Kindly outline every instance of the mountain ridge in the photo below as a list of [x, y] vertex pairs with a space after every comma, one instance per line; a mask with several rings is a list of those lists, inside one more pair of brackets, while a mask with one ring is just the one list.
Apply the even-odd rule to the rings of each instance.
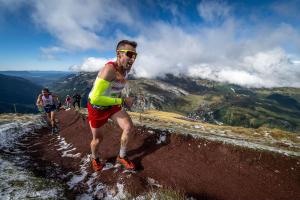
[[[156, 79], [150, 79], [131, 77], [128, 82], [129, 87], [125, 89], [124, 96], [133, 96], [145, 99], [143, 111], [145, 109], [155, 109], [183, 114], [195, 120], [199, 120], [216, 124], [223, 124], [234, 126], [240, 126], [256, 128], [261, 127], [279, 128], [280, 129], [295, 132], [300, 132], [300, 88], [274, 88], [270, 89], [262, 88], [246, 88], [238, 85], [222, 83], [218, 82], [184, 76], [175, 76], [170, 74]], [[53, 90], [64, 97], [68, 94], [78, 92], [82, 95], [83, 99], [82, 105], [85, 106], [88, 94], [97, 75], [96, 71], [92, 73], [82, 72], [75, 75], [71, 75], [52, 85]], [[134, 110], [140, 109], [137, 105], [132, 108]]]
[[31, 81], [20, 77], [8, 76], [1, 74], [0, 75], [0, 94], [1, 92], [0, 99], [0, 112], [13, 112], [28, 113], [37, 112], [35, 105], [36, 99], [38, 95], [41, 91], [43, 87], [32, 82]]

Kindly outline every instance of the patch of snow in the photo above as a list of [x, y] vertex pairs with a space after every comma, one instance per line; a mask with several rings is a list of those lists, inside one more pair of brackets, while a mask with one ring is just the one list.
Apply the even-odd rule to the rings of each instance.
[[57, 139], [60, 140], [59, 144], [55, 146], [59, 146], [59, 148], [57, 150], [62, 152], [62, 157], [70, 157], [74, 158], [82, 156], [81, 155], [81, 153], [77, 153], [75, 154], [69, 153], [76, 150], [76, 148], [71, 148], [74, 146], [71, 144], [67, 143], [63, 137], [59, 136], [57, 136]]
[[166, 140], [166, 135], [162, 134], [160, 136], [159, 134], [159, 138], [156, 143], [156, 144], [160, 144], [165, 142]]
[[162, 185], [158, 184], [158, 182], [152, 178], [148, 177], [147, 176], [147, 181], [149, 185], [154, 186], [161, 188], [162, 188]]
[[7, 148], [12, 147], [18, 139], [25, 135], [29, 133], [33, 133], [35, 129], [39, 129], [45, 126], [46, 125], [45, 121], [41, 120], [41, 115], [25, 115], [27, 116], [17, 118], [12, 121], [14, 122], [5, 123], [0, 125], [0, 148], [6, 147]]
[[88, 173], [87, 172], [87, 167], [88, 167], [90, 162], [90, 158], [89, 155], [84, 157], [83, 157], [81, 161], [83, 163], [80, 166], [80, 171], [76, 174], [72, 173], [73, 176], [70, 181], [67, 182], [67, 184], [70, 188], [71, 189], [75, 187], [76, 185], [84, 180]]
[[216, 120], [213, 121], [218, 125], [223, 125], [223, 122], [220, 122]]
[[195, 125], [194, 128], [198, 129], [202, 129], [204, 127], [201, 125]]
[[126, 193], [124, 189], [124, 185], [120, 183], [117, 183], [117, 186], [116, 191], [111, 191], [113, 192], [108, 193], [107, 197], [104, 198], [104, 200], [116, 200], [125, 199], [126, 197]]
[[104, 170], [102, 171], [108, 170], [115, 167], [112, 163], [106, 162], [105, 165], [102, 170]]

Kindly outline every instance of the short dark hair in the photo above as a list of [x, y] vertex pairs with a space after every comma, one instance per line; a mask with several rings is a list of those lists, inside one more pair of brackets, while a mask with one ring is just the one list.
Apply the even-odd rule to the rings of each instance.
[[122, 41], [119, 41], [116, 48], [117, 50], [122, 47], [126, 45], [126, 44], [129, 45], [133, 46], [135, 49], [137, 47], [137, 43], [134, 41], [124, 40], [120, 40]]
[[42, 91], [47, 92], [49, 93], [49, 89], [47, 88], [43, 88]]

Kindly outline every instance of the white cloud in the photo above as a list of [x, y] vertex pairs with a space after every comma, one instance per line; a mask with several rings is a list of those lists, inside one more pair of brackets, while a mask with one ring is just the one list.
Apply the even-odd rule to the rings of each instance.
[[300, 20], [300, 14], [299, 9], [300, 1], [298, 0], [290, 0], [288, 1], [276, 1], [271, 5], [271, 9], [273, 10], [282, 17], [286, 17], [295, 20]]
[[202, 2], [198, 4], [197, 9], [200, 16], [205, 20], [211, 22], [219, 20], [227, 19], [225, 18], [229, 17], [231, 10], [230, 6], [229, 6], [223, 1], [205, 0], [202, 1]]
[[[241, 25], [237, 23], [233, 20], [229, 19], [219, 26], [211, 27], [203, 27], [195, 28], [193, 32], [187, 32], [181, 28], [163, 23], [158, 23], [149, 28], [145, 28], [142, 33], [137, 39], [139, 47], [139, 55], [134, 66], [136, 75], [146, 77], [162, 76], [167, 73], [180, 74], [185, 74], [197, 77], [243, 85], [250, 87], [266, 87], [287, 86], [300, 87], [300, 65], [292, 61], [287, 52], [283, 48], [284, 44], [296, 44], [300, 37], [298, 33], [293, 27], [284, 25], [276, 28], [268, 27], [269, 29], [265, 29], [252, 34], [251, 38], [247, 37], [237, 37]], [[290, 37], [286, 37], [287, 32]]]
[[[58, 39], [58, 45], [52, 48], [41, 48], [44, 55], [51, 59], [57, 53], [73, 50], [88, 50], [93, 49], [104, 50], [113, 49], [117, 38], [126, 38], [127, 34], [117, 28], [107, 31], [112, 23], [116, 28], [118, 24], [130, 28], [136, 28], [136, 22], [138, 27], [138, 35], [130, 38], [137, 41], [139, 55], [134, 66], [137, 76], [149, 77], [162, 76], [167, 73], [182, 74], [243, 85], [251, 87], [300, 86], [300, 66], [299, 62], [300, 48], [300, 36], [299, 29], [290, 24], [284, 23], [275, 25], [262, 23], [248, 25], [243, 19], [236, 19], [233, 14], [235, 8], [222, 1], [202, 1], [197, 6], [198, 13], [206, 23], [197, 25], [193, 24], [182, 27], [162, 21], [156, 22], [149, 20], [144, 25], [144, 19], [137, 20], [136, 15], [142, 16], [137, 6], [124, 4], [118, 0], [111, 1], [107, 0], [97, 1], [90, 0], [84, 1], [76, 0], [72, 1], [68, 0], [62, 1], [56, 0], [50, 1], [43, 0], [39, 1], [31, 1], [34, 7], [33, 18], [37, 24]], [[71, 66], [71, 70], [92, 71], [98, 71], [109, 59], [91, 57], [87, 59], [80, 65]], [[179, 7], [173, 4], [163, 4], [164, 8], [170, 11], [176, 19], [183, 16]], [[282, 13], [288, 13], [289, 8], [277, 6], [273, 8]], [[291, 50], [294, 57], [290, 58]], [[8, 1], [0, 0], [7, 3]]]
[[19, 9], [21, 7], [27, 3], [27, 1], [25, 0], [0, 0], [0, 10], [4, 10], [4, 9], [8, 11], [15, 11]]
[[128, 9], [117, 1], [112, 1], [106, 0], [100, 1], [86, 0], [88, 1], [72, 0], [74, 1], [67, 0], [63, 1], [57, 0], [47, 1], [49, 0], [43, 0], [39, 1], [33, 1], [35, 10], [33, 14], [33, 18], [38, 25], [50, 33], [61, 42], [63, 47], [75, 50], [100, 49], [101, 50], [110, 48], [113, 39], [101, 36], [106, 30], [106, 23], [119, 23], [129, 25], [133, 23], [134, 21]]
[[[291, 61], [284, 47], [292, 48], [294, 52], [300, 53], [300, 35], [298, 30], [288, 24], [281, 24], [277, 27], [273, 27], [267, 24], [258, 24], [252, 27], [247, 26], [243, 21], [235, 19], [231, 12], [235, 9], [222, 1], [203, 1], [197, 5], [198, 14], [206, 21], [214, 23], [214, 26], [200, 26], [191, 28], [187, 31], [181, 27], [163, 22], [154, 22], [149, 25], [139, 23], [139, 35], [133, 39], [137, 40], [139, 55], [134, 67], [137, 76], [149, 77], [162, 76], [167, 73], [180, 74], [186, 74], [198, 77], [238, 84], [251, 87], [295, 86], [300, 87], [299, 75], [300, 71], [299, 64]], [[119, 23], [126, 26], [133, 25], [135, 20], [128, 7], [118, 1], [78, 1], [39, 1], [35, 3], [36, 10], [34, 17], [36, 22], [61, 41], [63, 47], [77, 49], [112, 49], [115, 45], [112, 38], [101, 36], [101, 32], [107, 30], [106, 23]], [[80, 65], [72, 66], [72, 70], [97, 71], [109, 60], [101, 58], [88, 58]], [[126, 34], [119, 30], [114, 30], [115, 36], [126, 38]], [[175, 16], [178, 11], [177, 7], [166, 7], [172, 10]]]
[[58, 60], [57, 56], [55, 55], [57, 54], [64, 53], [68, 52], [68, 50], [61, 47], [53, 46], [54, 47], [44, 48], [40, 48], [40, 49], [42, 53], [42, 58], [49, 60]]
[[300, 73], [299, 66], [300, 68], [300, 63], [295, 63], [289, 60], [285, 53], [280, 49], [275, 49], [270, 51], [264, 52], [260, 52], [252, 56], [246, 56], [243, 61], [234, 67], [230, 66], [214, 66], [206, 64], [199, 65], [195, 65], [188, 68], [188, 75], [212, 80], [225, 82], [232, 83], [249, 87], [275, 87], [285, 86], [300, 87], [300, 80], [299, 82]]
[[293, 60], [292, 63], [296, 65], [298, 65], [299, 64], [300, 66], [300, 60]]
[[88, 57], [90, 58], [85, 59], [83, 63], [80, 65], [74, 65], [70, 67], [70, 70], [73, 71], [79, 71], [94, 72], [99, 71], [108, 61], [115, 60], [115, 59], [98, 58], [92, 57]]

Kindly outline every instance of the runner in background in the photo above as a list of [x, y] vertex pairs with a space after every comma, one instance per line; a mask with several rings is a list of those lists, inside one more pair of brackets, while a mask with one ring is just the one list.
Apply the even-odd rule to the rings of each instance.
[[77, 93], [75, 93], [72, 98], [73, 98], [73, 107], [76, 108], [76, 103], [77, 105], [80, 110], [81, 102], [81, 95]]
[[67, 95], [65, 101], [66, 106], [66, 110], [69, 110], [71, 107], [72, 97], [71, 99], [70, 95]]
[[57, 95], [50, 93], [49, 89], [48, 88], [44, 88], [42, 91], [42, 93], [38, 96], [36, 104], [38, 106], [39, 110], [42, 108], [46, 114], [49, 121], [51, 125], [51, 132], [54, 133], [58, 133], [58, 131], [59, 131], [57, 126], [56, 123], [55, 113], [57, 109], [57, 104], [56, 106], [55, 102], [59, 102], [59, 98]]

